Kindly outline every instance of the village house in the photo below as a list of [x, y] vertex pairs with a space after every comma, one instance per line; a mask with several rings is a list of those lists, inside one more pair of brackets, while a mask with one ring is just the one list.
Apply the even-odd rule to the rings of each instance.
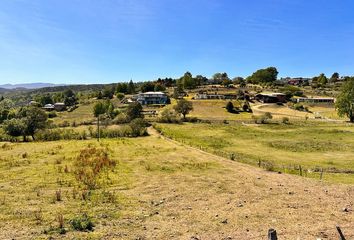
[[328, 104], [330, 105], [335, 103], [335, 98], [325, 97], [321, 97], [307, 98], [301, 97], [299, 98], [295, 98], [295, 100], [297, 103], [301, 103], [318, 104]]
[[216, 93], [209, 93], [203, 92], [205, 93], [197, 93], [194, 98], [194, 99], [199, 100], [216, 99], [237, 99], [237, 95], [235, 94], [219, 94], [215, 92]]
[[167, 104], [169, 99], [167, 95], [165, 93], [161, 92], [144, 92], [146, 93], [141, 93], [136, 96], [136, 101], [140, 103], [141, 105], [160, 104]]
[[65, 103], [55, 103], [54, 105], [54, 109], [57, 111], [62, 111], [66, 110], [66, 106]]
[[263, 103], [285, 103], [286, 101], [286, 95], [282, 93], [270, 93], [268, 94], [262, 93], [255, 95], [255, 100], [256, 100]]

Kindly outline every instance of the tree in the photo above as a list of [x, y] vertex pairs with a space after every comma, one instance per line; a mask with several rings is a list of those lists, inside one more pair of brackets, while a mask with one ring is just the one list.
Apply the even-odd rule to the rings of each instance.
[[48, 116], [42, 109], [34, 107], [25, 107], [20, 110], [19, 113], [18, 117], [24, 122], [25, 126], [24, 133], [24, 138], [29, 135], [31, 136], [34, 141], [35, 139], [34, 134], [35, 134], [37, 130], [44, 129], [46, 126]]
[[10, 112], [13, 107], [14, 107], [14, 102], [9, 99], [5, 99], [0, 102], [0, 123], [4, 122], [3, 121], [8, 119], [9, 117]]
[[128, 85], [127, 92], [129, 94], [135, 94], [135, 86], [132, 80], [131, 79]]
[[196, 83], [194, 79], [193, 78], [192, 74], [190, 72], [186, 72], [182, 78], [181, 78], [184, 90], [185, 89], [194, 89], [196, 87]]
[[47, 104], [53, 104], [54, 102], [51, 96], [52, 95], [46, 94], [44, 95], [37, 96], [36, 98], [35, 98], [37, 102], [39, 102], [41, 106], [45, 106]]
[[336, 103], [335, 105], [339, 116], [344, 117], [342, 116], [347, 116], [352, 124], [354, 121], [354, 77], [352, 77], [344, 83], [341, 92], [337, 98]]
[[156, 83], [154, 89], [155, 92], [164, 91], [166, 90], [165, 86], [159, 83]]
[[214, 83], [219, 84], [220, 84], [224, 81], [226, 81], [224, 80], [228, 81], [230, 80], [227, 73], [225, 72], [223, 73], [215, 73], [212, 78], [213, 78]]
[[141, 118], [134, 118], [129, 124], [130, 127], [132, 131], [132, 133], [131, 131], [132, 137], [136, 137], [141, 136], [146, 134], [146, 132], [147, 122], [143, 121], [145, 120]]
[[12, 119], [4, 122], [4, 129], [6, 133], [7, 134], [13, 137], [16, 137], [23, 136], [24, 140], [25, 141], [26, 141], [26, 137], [25, 132], [26, 127], [24, 121], [21, 119]]
[[155, 85], [153, 82], [145, 82], [140, 86], [140, 90], [143, 92], [147, 92], [154, 91]]
[[66, 89], [68, 90], [64, 91], [63, 96], [64, 94], [64, 102], [66, 106], [73, 106], [77, 104], [77, 100], [78, 100], [75, 94], [71, 89]]
[[331, 81], [333, 83], [338, 81], [340, 76], [339, 77], [339, 73], [335, 72], [336, 73], [333, 73], [330, 79], [330, 83]]
[[328, 82], [328, 78], [326, 77], [324, 73], [321, 73], [318, 78], [317, 80], [318, 82], [321, 86], [325, 86]]
[[110, 87], [106, 86], [108, 87], [105, 87], [102, 93], [102, 97], [106, 99], [112, 99], [114, 94], [114, 88]]
[[234, 111], [234, 106], [232, 102], [230, 100], [226, 105], [226, 110], [231, 113], [235, 112]]
[[0, 102], [4, 100], [4, 96], [1, 96], [0, 98]]
[[182, 114], [184, 119], [186, 119], [186, 117], [185, 117], [189, 112], [193, 110], [193, 107], [192, 102], [190, 102], [184, 99], [182, 99], [178, 101], [176, 106], [174, 108], [176, 112]]
[[128, 93], [128, 84], [126, 83], [118, 83], [116, 87], [116, 92], [119, 93], [124, 93], [122, 94]]
[[93, 113], [96, 118], [97, 116], [97, 139], [99, 142], [100, 136], [100, 117], [101, 115], [106, 113], [108, 109], [108, 105], [101, 101], [95, 104], [93, 108]]
[[126, 114], [129, 121], [131, 121], [136, 118], [143, 118], [143, 115], [141, 114], [142, 108], [141, 104], [139, 102], [135, 102], [130, 104], [129, 105], [126, 110]]
[[255, 72], [249, 77], [247, 79], [248, 82], [256, 84], [265, 83], [272, 83], [277, 80], [278, 71], [277, 70], [275, 67], [269, 67], [265, 69], [260, 69]]

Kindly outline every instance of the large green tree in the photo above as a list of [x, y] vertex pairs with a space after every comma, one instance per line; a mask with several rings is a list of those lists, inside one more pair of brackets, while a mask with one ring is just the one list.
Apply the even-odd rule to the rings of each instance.
[[247, 79], [248, 82], [256, 84], [265, 83], [272, 83], [277, 80], [278, 72], [276, 68], [274, 67], [267, 67], [269, 68], [261, 69], [260, 69], [255, 72], [250, 76]]
[[143, 118], [143, 115], [141, 113], [143, 109], [140, 103], [139, 102], [135, 102], [130, 104], [129, 105], [126, 110], [126, 114], [128, 118], [129, 121], [133, 121], [131, 120], [138, 118]]
[[193, 108], [192, 102], [188, 101], [184, 99], [182, 99], [177, 102], [177, 105], [174, 106], [175, 111], [178, 113], [182, 114], [184, 119], [186, 119], [186, 116], [191, 110], [192, 112]]
[[46, 127], [47, 123], [48, 115], [42, 109], [35, 107], [24, 107], [26, 108], [22, 108], [19, 112], [19, 116], [23, 121], [25, 125], [25, 129], [24, 134], [26, 136], [30, 135], [31, 136], [33, 140], [36, 140], [34, 136], [37, 130], [43, 129]]
[[12, 119], [10, 120], [6, 120], [4, 123], [4, 129], [6, 133], [7, 134], [13, 137], [16, 137], [23, 136], [24, 140], [25, 141], [26, 141], [26, 137], [25, 132], [26, 127], [24, 122], [23, 119]]
[[339, 95], [336, 100], [336, 104], [335, 105], [339, 116], [346, 116], [349, 118], [350, 122], [354, 122], [354, 76], [346, 81], [342, 87], [341, 93]]

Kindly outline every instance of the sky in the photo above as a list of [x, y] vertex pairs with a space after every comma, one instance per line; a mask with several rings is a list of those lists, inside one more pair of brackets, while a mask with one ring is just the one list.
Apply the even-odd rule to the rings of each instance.
[[0, 84], [42, 82], [72, 84], [108, 83], [132, 80], [137, 82], [167, 77], [178, 78], [188, 71], [195, 75], [199, 74], [210, 77], [217, 72], [227, 72], [230, 77], [248, 76], [258, 69], [273, 66], [277, 67], [280, 77], [310, 77], [323, 73], [330, 75], [334, 72], [338, 72], [342, 75], [354, 75], [354, 1], [349, 0], [176, 0], [0, 0]]

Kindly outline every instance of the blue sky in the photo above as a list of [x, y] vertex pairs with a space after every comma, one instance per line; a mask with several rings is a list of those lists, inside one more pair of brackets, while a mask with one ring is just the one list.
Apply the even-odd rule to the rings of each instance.
[[153, 80], [159, 77], [178, 77], [188, 70], [194, 75], [201, 74], [209, 77], [216, 72], [227, 72], [230, 77], [239, 76], [248, 76], [257, 69], [275, 65], [280, 72], [279, 76], [313, 76], [323, 72], [329, 75], [336, 71], [344, 75], [354, 75], [354, 2], [350, 0], [251, 0], [247, 1], [241, 0], [0, 0], [0, 83], [50, 82], [55, 83], [107, 83], [131, 80], [136, 81]]

